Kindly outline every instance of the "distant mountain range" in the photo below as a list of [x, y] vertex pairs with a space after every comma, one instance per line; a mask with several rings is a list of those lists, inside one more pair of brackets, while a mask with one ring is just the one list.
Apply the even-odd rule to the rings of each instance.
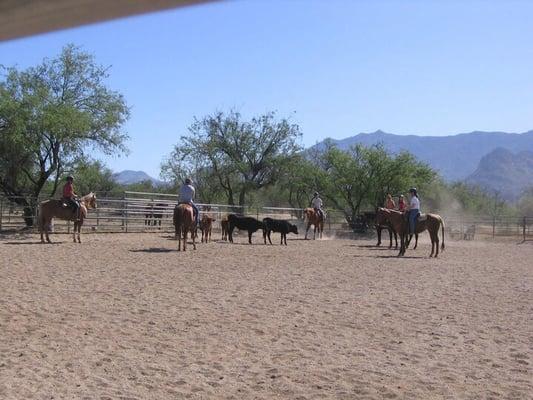
[[503, 198], [509, 200], [516, 200], [523, 192], [526, 188], [533, 187], [533, 151], [523, 151], [515, 153], [503, 148], [498, 148], [481, 158], [478, 168], [466, 179], [466, 182], [477, 185], [490, 192], [498, 191]]
[[124, 170], [120, 172], [113, 174], [113, 178], [118, 184], [126, 185], [138, 183], [146, 181], [150, 181], [156, 186], [162, 185], [163, 182], [150, 176], [143, 171]]
[[[514, 152], [533, 151], [533, 131], [526, 132], [521, 134], [500, 132], [475, 132], [446, 136], [430, 136], [398, 135], [387, 133], [379, 130], [372, 133], [363, 133], [340, 140], [332, 140], [333, 145], [345, 150], [358, 143], [368, 146], [381, 143], [391, 152], [396, 153], [402, 150], [407, 150], [421, 160], [426, 162], [435, 169], [448, 181], [464, 180], [476, 171], [482, 158], [499, 147]], [[325, 142], [323, 141], [312, 147], [320, 149], [324, 148]]]
[[[404, 150], [408, 151], [421, 160], [426, 162], [443, 176], [447, 181], [462, 181], [479, 186], [490, 192], [498, 191], [502, 197], [508, 200], [515, 200], [526, 189], [533, 186], [533, 130], [521, 134], [498, 132], [475, 132], [439, 137], [431, 136], [397, 135], [383, 132], [379, 130], [373, 133], [363, 133], [341, 140], [330, 140], [334, 145], [341, 149], [346, 150], [351, 146], [358, 144], [368, 146], [381, 143], [390, 151], [394, 153]], [[125, 170], [113, 175], [115, 181], [121, 184], [131, 184], [149, 180], [155, 185], [162, 186], [163, 182], [150, 176], [142, 171]], [[325, 148], [325, 140], [309, 148], [321, 150]]]

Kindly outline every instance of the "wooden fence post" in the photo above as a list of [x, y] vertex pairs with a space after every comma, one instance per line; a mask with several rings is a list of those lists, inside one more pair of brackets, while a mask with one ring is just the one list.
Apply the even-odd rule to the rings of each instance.
[[3, 199], [0, 199], [0, 232], [2, 229], [2, 225], [3, 209]]

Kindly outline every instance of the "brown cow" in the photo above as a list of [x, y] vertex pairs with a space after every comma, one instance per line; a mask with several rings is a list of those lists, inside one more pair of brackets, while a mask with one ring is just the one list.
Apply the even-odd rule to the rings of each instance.
[[222, 239], [223, 240], [227, 241], [228, 239], [229, 224], [226, 215], [221, 221]]
[[202, 234], [201, 241], [203, 243], [205, 237], [205, 243], [209, 243], [207, 242], [211, 240], [212, 226], [212, 224], [216, 219], [209, 216], [205, 214], [203, 214], [201, 219], [200, 222], [200, 229]]

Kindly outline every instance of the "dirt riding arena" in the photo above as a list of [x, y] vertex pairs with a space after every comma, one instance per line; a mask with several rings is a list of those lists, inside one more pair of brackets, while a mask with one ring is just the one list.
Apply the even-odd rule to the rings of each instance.
[[273, 234], [274, 246], [264, 246], [258, 233], [250, 246], [242, 233], [233, 246], [225, 242], [198, 244], [197, 251], [176, 252], [177, 243], [167, 234], [85, 234], [81, 245], [71, 243], [68, 235], [52, 235], [60, 244], [40, 245], [37, 235], [0, 237], [0, 399], [391, 399], [531, 399], [533, 392], [533, 243], [448, 242], [441, 259], [427, 259], [430, 247], [426, 234], [418, 250], [407, 252], [405, 259], [394, 258], [396, 252], [370, 246], [375, 242], [354, 240], [288, 241], [289, 247], [279, 246], [279, 234]]

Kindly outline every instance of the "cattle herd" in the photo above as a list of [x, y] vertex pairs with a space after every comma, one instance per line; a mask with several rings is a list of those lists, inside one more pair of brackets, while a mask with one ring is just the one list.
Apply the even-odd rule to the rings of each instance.
[[[272, 244], [271, 237], [271, 232], [276, 232], [281, 234], [281, 244], [287, 245], [287, 234], [291, 233], [298, 234], [297, 226], [285, 220], [269, 218], [265, 218], [261, 221], [255, 218], [234, 214], [230, 214], [221, 221], [222, 233], [222, 240], [228, 240], [233, 244], [233, 233], [236, 228], [240, 230], [247, 231], [248, 235], [248, 242], [252, 245], [252, 235], [260, 229], [263, 233], [264, 242], [266, 245], [268, 239], [269, 243]], [[212, 226], [215, 218], [203, 213], [199, 226], [201, 233], [201, 241], [206, 243], [211, 240]]]

